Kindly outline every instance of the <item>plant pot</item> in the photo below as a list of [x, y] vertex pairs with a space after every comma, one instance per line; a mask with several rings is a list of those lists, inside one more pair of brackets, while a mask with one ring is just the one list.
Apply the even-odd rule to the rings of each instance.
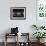
[[44, 40], [46, 39], [40, 39], [40, 43], [44, 43]]
[[46, 39], [38, 39], [37, 42], [41, 44], [42, 43], [44, 43], [44, 40]]
[[37, 39], [37, 43], [40, 43], [40, 39]]

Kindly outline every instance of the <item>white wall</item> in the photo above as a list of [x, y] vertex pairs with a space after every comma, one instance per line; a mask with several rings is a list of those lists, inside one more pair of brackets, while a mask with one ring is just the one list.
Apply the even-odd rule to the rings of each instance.
[[[36, 0], [0, 0], [0, 34], [1, 34], [5, 32], [6, 32], [6, 30], [10, 28], [13, 27], [17, 27], [15, 26], [19, 27], [19, 31], [22, 32], [29, 32], [32, 37], [32, 32], [33, 32], [31, 28], [32, 23], [33, 24], [36, 24]], [[10, 7], [26, 7], [26, 20], [10, 20]], [[8, 32], [10, 30], [7, 31]]]
[[[29, 30], [29, 28], [32, 24], [36, 24], [36, 0], [35, 1], [33, 0], [26, 0], [28, 1], [24, 0], [3, 0], [3, 3], [2, 0], [0, 0], [0, 31], [1, 29], [0, 33], [4, 32], [4, 29], [8, 29], [9, 28], [18, 26], [19, 27], [19, 31], [22, 32], [28, 32], [32, 30]], [[26, 7], [26, 20], [10, 20], [10, 7]]]

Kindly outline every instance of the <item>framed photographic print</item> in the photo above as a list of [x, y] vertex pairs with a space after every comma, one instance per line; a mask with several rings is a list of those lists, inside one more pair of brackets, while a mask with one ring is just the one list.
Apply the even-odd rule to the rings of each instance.
[[26, 18], [26, 7], [11, 7], [10, 10], [10, 19], [13, 20], [25, 20]]

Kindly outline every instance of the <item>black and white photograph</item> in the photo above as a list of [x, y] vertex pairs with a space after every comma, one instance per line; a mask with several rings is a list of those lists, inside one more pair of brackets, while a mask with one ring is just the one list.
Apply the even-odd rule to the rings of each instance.
[[26, 18], [26, 8], [24, 7], [11, 7], [10, 10], [10, 19], [13, 20], [25, 20]]

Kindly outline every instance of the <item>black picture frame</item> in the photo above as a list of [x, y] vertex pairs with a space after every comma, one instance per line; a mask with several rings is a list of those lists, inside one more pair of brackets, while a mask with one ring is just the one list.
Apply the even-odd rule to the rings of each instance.
[[10, 10], [10, 19], [13, 20], [25, 20], [26, 18], [26, 7], [11, 7]]

